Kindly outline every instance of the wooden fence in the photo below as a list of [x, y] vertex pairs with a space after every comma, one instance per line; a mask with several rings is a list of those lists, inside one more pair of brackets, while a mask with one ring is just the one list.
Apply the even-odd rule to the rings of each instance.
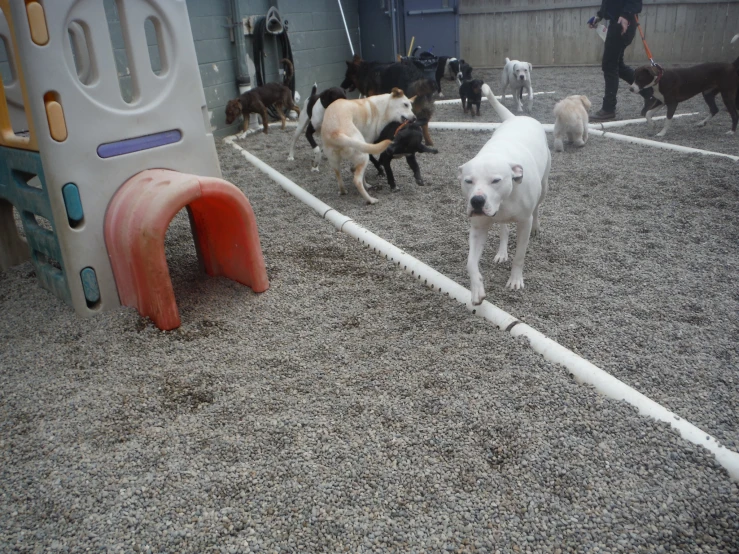
[[[461, 56], [474, 67], [502, 67], [506, 57], [528, 61], [535, 66], [600, 64], [603, 51], [603, 43], [594, 30], [587, 28], [587, 21], [599, 10], [600, 2], [591, 0], [459, 0], [459, 28]], [[643, 0], [643, 8], [639, 19], [648, 44], [656, 60], [661, 63], [697, 63], [711, 61], [732, 61], [739, 56], [739, 43], [730, 44], [731, 38], [739, 32], [739, 0], [718, 2], [714, 0]], [[638, 31], [636, 37], [625, 53], [626, 62], [632, 65], [647, 61], [646, 55]]]

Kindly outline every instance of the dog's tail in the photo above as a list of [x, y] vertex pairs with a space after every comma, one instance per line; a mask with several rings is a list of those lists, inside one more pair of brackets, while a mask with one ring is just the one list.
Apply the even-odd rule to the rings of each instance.
[[483, 84], [482, 88], [482, 92], [493, 107], [500, 118], [504, 121], [517, 117], [498, 101], [491, 89], [487, 84]]
[[511, 61], [510, 60], [507, 56], [505, 59], [505, 63], [507, 64]]
[[280, 63], [284, 64], [286, 68], [285, 75], [283, 79], [283, 84], [288, 87], [291, 80], [294, 75], [294, 67], [291, 61], [286, 58], [280, 59]]
[[457, 86], [462, 86], [463, 77], [463, 73], [461, 71], [457, 73], [456, 80]]
[[731, 40], [731, 42], [732, 44], [739, 40], [739, 34], [736, 34]]
[[354, 139], [342, 133], [336, 135], [332, 138], [334, 142], [343, 147], [349, 147], [364, 153], [371, 154], [376, 156], [382, 154], [392, 142], [391, 140], [384, 140], [376, 144], [370, 144], [360, 140]]
[[317, 83], [314, 83], [311, 90], [310, 96], [315, 96], [317, 93], [318, 88]]

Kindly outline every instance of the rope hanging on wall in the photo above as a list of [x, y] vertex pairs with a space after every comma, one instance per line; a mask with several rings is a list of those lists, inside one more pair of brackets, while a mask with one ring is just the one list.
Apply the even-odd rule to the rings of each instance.
[[[253, 44], [253, 55], [255, 67], [257, 86], [261, 86], [266, 82], [264, 61], [265, 55], [264, 47], [265, 43], [265, 34], [268, 33], [275, 36], [281, 48], [282, 54], [280, 59], [285, 58], [289, 60], [293, 65], [295, 71], [293, 55], [288, 34], [288, 30], [287, 21], [283, 21], [275, 8], [270, 8], [266, 16], [258, 18], [255, 24]], [[291, 79], [283, 84], [289, 87], [294, 97], [295, 89], [295, 72], [294, 70]]]

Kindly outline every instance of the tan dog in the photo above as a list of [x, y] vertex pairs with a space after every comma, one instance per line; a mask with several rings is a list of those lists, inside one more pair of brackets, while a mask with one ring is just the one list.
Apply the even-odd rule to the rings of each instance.
[[339, 185], [340, 194], [346, 194], [340, 170], [341, 160], [349, 160], [354, 168], [354, 183], [360, 195], [371, 205], [378, 201], [366, 192], [365, 172], [369, 161], [369, 154], [378, 155], [385, 151], [392, 141], [385, 140], [377, 144], [372, 144], [380, 135], [385, 126], [392, 121], [400, 122], [416, 120], [411, 106], [415, 98], [408, 99], [402, 90], [394, 88], [391, 93], [373, 96], [363, 99], [354, 100], [340, 99], [335, 101], [326, 108], [321, 129], [321, 136], [327, 158], [336, 175]]
[[564, 150], [563, 139], [566, 136], [570, 142], [579, 147], [584, 146], [588, 138], [588, 111], [591, 107], [591, 103], [587, 97], [583, 95], [573, 95], [567, 97], [556, 104], [552, 111], [556, 118], [554, 126], [554, 147], [555, 151], [560, 152]]

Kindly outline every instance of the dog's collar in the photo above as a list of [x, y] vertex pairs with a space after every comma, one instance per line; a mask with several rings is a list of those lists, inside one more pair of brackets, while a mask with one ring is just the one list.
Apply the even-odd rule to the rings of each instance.
[[653, 66], [658, 70], [658, 74], [653, 86], [656, 86], [660, 81], [664, 73], [664, 69], [658, 64], [654, 63]]

